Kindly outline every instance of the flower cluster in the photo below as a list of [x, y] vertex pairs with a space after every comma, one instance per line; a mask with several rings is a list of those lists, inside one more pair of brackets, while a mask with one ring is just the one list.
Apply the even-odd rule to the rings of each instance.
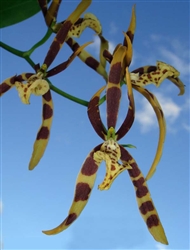
[[[64, 21], [60, 23], [56, 23], [56, 18], [59, 7], [61, 1], [53, 1], [48, 10], [47, 8], [46, 1], [38, 0], [47, 25], [56, 33], [55, 37], [41, 67], [37, 63], [35, 66], [35, 73], [26, 73], [14, 76], [4, 81], [0, 86], [0, 94], [2, 95], [12, 87], [16, 88], [23, 103], [28, 105], [31, 94], [42, 96], [42, 123], [37, 135], [31, 159], [29, 165], [31, 171], [39, 162], [45, 151], [49, 139], [53, 113], [53, 106], [50, 89], [51, 85], [48, 78], [65, 70], [74, 59], [77, 56], [87, 65], [93, 69], [105, 79], [106, 85], [102, 86], [92, 97], [87, 105], [87, 115], [97, 135], [104, 141], [92, 149], [84, 162], [77, 178], [74, 197], [71, 207], [69, 211], [68, 215], [60, 225], [53, 229], [42, 232], [48, 235], [59, 233], [67, 228], [77, 219], [87, 203], [94, 185], [98, 169], [103, 161], [106, 163], [106, 174], [104, 180], [98, 187], [101, 190], [108, 190], [118, 175], [124, 171], [127, 170], [135, 190], [137, 203], [140, 213], [146, 224], [149, 231], [155, 239], [155, 240], [164, 244], [168, 244], [168, 242], [160, 219], [151, 197], [147, 182], [153, 175], [160, 160], [162, 154], [166, 131], [166, 126], [164, 117], [164, 113], [155, 95], [145, 88], [147, 85], [152, 83], [159, 87], [162, 82], [167, 79], [174, 83], [180, 90], [180, 95], [184, 94], [184, 86], [179, 77], [179, 72], [172, 66], [158, 60], [156, 66], [144, 66], [130, 72], [130, 66], [133, 55], [133, 40], [136, 27], [136, 21], [135, 8], [133, 6], [131, 20], [128, 29], [124, 34], [124, 40], [122, 44], [118, 44], [112, 55], [108, 50], [108, 42], [103, 36], [100, 22], [93, 14], [89, 13], [84, 15], [84, 19], [80, 17], [90, 4], [90, 0], [82, 0], [73, 13]], [[126, 135], [134, 123], [135, 117], [135, 102], [133, 94], [134, 89], [147, 99], [154, 111], [156, 115], [159, 127], [159, 136], [157, 150], [152, 164], [146, 177], [144, 177], [134, 158], [129, 153], [125, 147], [131, 145], [121, 145], [117, 142]], [[100, 50], [100, 60], [98, 61], [83, 49], [90, 43], [80, 46], [72, 37], [79, 37], [86, 27], [90, 27], [99, 35], [101, 43]], [[118, 130], [115, 129], [119, 110], [122, 93], [122, 85], [126, 85], [128, 93], [128, 100], [126, 113], [126, 117]], [[49, 67], [57, 55], [65, 41], [73, 51], [73, 53], [68, 60], [54, 68], [49, 70]], [[104, 99], [106, 103], [107, 125], [105, 126], [101, 118], [99, 107], [101, 103], [100, 96], [105, 89], [107, 91]], [[110, 63], [109, 73], [105, 70], [106, 62]]]

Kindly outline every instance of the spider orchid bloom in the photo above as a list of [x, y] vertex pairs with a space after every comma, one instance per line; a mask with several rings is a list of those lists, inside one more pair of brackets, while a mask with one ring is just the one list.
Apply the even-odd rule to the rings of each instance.
[[[80, 18], [81, 14], [87, 9], [91, 2], [87, 0], [82, 0], [76, 8], [64, 22], [61, 26], [54, 39], [44, 60], [44, 62], [41, 68], [37, 64], [35, 69], [37, 73], [24, 73], [18, 76], [14, 76], [5, 80], [0, 86], [0, 97], [7, 91], [14, 86], [15, 86], [19, 93], [21, 100], [24, 104], [29, 104], [30, 95], [33, 94], [38, 95], [42, 95], [43, 108], [42, 109], [42, 123], [37, 135], [36, 140], [34, 144], [32, 156], [29, 165], [29, 170], [34, 169], [37, 164], [38, 164], [44, 153], [48, 142], [52, 122], [53, 112], [53, 105], [49, 85], [46, 79], [49, 77], [61, 72], [61, 71], [65, 70], [74, 59], [87, 45], [92, 42], [89, 42], [80, 47], [70, 56], [68, 60], [64, 62], [52, 69], [48, 71], [47, 70], [57, 55], [64, 43], [67, 38], [72, 26], [74, 31], [76, 21]], [[83, 31], [85, 29], [79, 28], [75, 30], [79, 33], [79, 30]], [[27, 83], [23, 83], [24, 80]]]
[[36, 137], [33, 148], [32, 156], [29, 163], [29, 170], [33, 170], [39, 162], [43, 155], [47, 146], [50, 134], [50, 130], [52, 122], [53, 114], [53, 104], [50, 90], [50, 86], [46, 78], [56, 74], [66, 69], [69, 65], [74, 59], [89, 43], [86, 43], [70, 56], [68, 60], [62, 63], [51, 70], [47, 71], [47, 66], [43, 64], [41, 68], [36, 64], [36, 69], [37, 73], [22, 73], [24, 74], [14, 76], [5, 80], [0, 86], [0, 96], [1, 96], [13, 87], [17, 89], [19, 96], [24, 104], [30, 104], [30, 98], [31, 94], [38, 95], [42, 96], [42, 123]]
[[[168, 244], [164, 231], [157, 212], [152, 201], [146, 182], [142, 174], [135, 161], [125, 148], [119, 145], [117, 141], [123, 137], [129, 130], [133, 124], [135, 109], [131, 82], [128, 68], [132, 55], [132, 49], [129, 37], [125, 33], [125, 37], [128, 43], [128, 47], [120, 45], [116, 47], [111, 64], [110, 69], [107, 86], [101, 88], [92, 98], [89, 103], [88, 110], [88, 116], [93, 127], [96, 132], [104, 141], [103, 143], [95, 147], [89, 154], [84, 162], [79, 174], [77, 178], [74, 199], [66, 219], [57, 227], [51, 230], [42, 232], [48, 235], [51, 235], [59, 233], [69, 227], [78, 217], [87, 203], [94, 185], [98, 169], [102, 161], [105, 161], [106, 165], [106, 174], [104, 180], [98, 187], [101, 190], [106, 190], [110, 188], [113, 182], [118, 175], [125, 170], [128, 171], [136, 192], [137, 200], [140, 212], [150, 232], [156, 240], [164, 244]], [[115, 127], [119, 108], [119, 104], [121, 96], [121, 92], [120, 83], [123, 78], [126, 70], [126, 75], [128, 90], [129, 108], [125, 120], [117, 132], [115, 132]], [[99, 104], [100, 95], [105, 88], [106, 87], [107, 120], [108, 131], [103, 124], [100, 117]]]
[[[146, 180], [150, 179], [156, 170], [156, 168], [161, 158], [166, 134], [166, 125], [164, 115], [161, 107], [158, 101], [154, 95], [144, 87], [151, 83], [158, 87], [159, 87], [162, 82], [167, 79], [174, 83], [178, 87], [180, 91], [179, 95], [183, 95], [185, 91], [183, 82], [179, 78], [180, 73], [172, 66], [161, 61], [157, 61], [157, 66], [146, 66], [138, 68], [134, 70], [130, 73], [132, 88], [136, 90], [146, 98], [152, 107], [156, 115], [158, 123], [159, 129], [159, 136], [156, 153], [153, 162], [147, 175]], [[133, 43], [133, 40], [136, 26], [136, 22], [135, 7], [133, 7], [132, 12], [131, 21], [128, 29], [126, 33], [130, 39], [131, 43]], [[111, 63], [113, 56], [105, 49], [103, 53], [107, 61]], [[123, 45], [128, 46], [127, 39], [124, 39]], [[103, 72], [97, 71], [99, 74]], [[105, 75], [101, 75], [105, 78]]]

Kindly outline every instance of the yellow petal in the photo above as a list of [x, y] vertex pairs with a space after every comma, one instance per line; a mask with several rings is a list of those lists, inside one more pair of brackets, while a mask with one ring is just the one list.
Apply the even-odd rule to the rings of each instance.
[[[51, 235], [57, 234], [68, 228], [79, 216], [82, 211], [87, 203], [94, 185], [98, 168], [101, 162], [101, 160], [95, 160], [93, 156], [95, 149], [94, 149], [89, 154], [84, 162], [80, 172], [77, 178], [75, 192], [73, 201], [67, 217], [66, 218], [60, 225], [53, 229], [45, 231], [42, 231], [44, 234]], [[99, 149], [100, 145], [96, 148]]]
[[128, 152], [125, 148], [121, 147], [121, 160], [124, 166], [126, 166], [130, 165], [132, 169], [128, 169], [128, 172], [131, 180], [135, 189], [136, 194], [136, 198], [141, 215], [146, 224], [149, 231], [151, 233], [155, 240], [163, 244], [168, 244], [168, 242], [161, 222], [159, 216], [155, 207], [150, 193], [146, 182], [143, 175], [134, 159], [133, 158]]
[[33, 170], [37, 164], [38, 164], [44, 153], [47, 146], [50, 134], [50, 132], [53, 116], [53, 104], [51, 96], [50, 89], [47, 93], [42, 96], [43, 105], [42, 112], [42, 123], [37, 135], [33, 148], [32, 156], [29, 165], [29, 170]]
[[133, 87], [145, 97], [149, 102], [154, 110], [154, 111], [156, 115], [159, 127], [159, 137], [156, 154], [153, 161], [152, 165], [146, 177], [146, 180], [150, 179], [154, 173], [158, 164], [160, 160], [162, 155], [163, 149], [166, 133], [166, 125], [165, 121], [164, 114], [160, 105], [156, 97], [152, 93], [145, 89], [134, 85]]

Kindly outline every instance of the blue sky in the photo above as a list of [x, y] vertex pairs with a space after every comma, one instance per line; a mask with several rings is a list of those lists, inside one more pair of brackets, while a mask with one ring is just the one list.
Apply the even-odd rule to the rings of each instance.
[[[162, 245], [155, 241], [149, 233], [139, 213], [133, 187], [127, 172], [123, 172], [115, 181], [108, 191], [99, 191], [97, 188], [104, 178], [105, 172], [104, 163], [99, 169], [95, 185], [88, 203], [81, 215], [66, 231], [54, 236], [46, 236], [41, 231], [53, 228], [61, 223], [66, 217], [72, 201], [76, 178], [83, 162], [92, 148], [103, 141], [96, 135], [87, 118], [86, 109], [52, 92], [54, 107], [54, 116], [50, 140], [44, 156], [36, 168], [32, 171], [27, 170], [31, 154], [34, 140], [41, 123], [41, 97], [31, 96], [30, 105], [22, 105], [15, 88], [11, 90], [0, 99], [1, 117], [1, 220], [1, 243], [5, 249], [162, 249], [189, 249], [189, 135], [190, 131], [189, 114], [190, 101], [189, 82], [190, 76], [189, 5], [188, 1], [135, 1], [94, 1], [86, 12], [91, 12], [97, 16], [102, 25], [104, 35], [110, 42], [110, 51], [123, 40], [122, 31], [127, 30], [130, 21], [132, 5], [136, 3], [137, 26], [133, 45], [134, 55], [130, 70], [147, 65], [155, 65], [157, 60], [163, 61], [173, 66], [180, 71], [180, 78], [186, 86], [186, 93], [182, 96], [178, 96], [178, 88], [166, 79], [159, 88], [150, 85], [146, 87], [155, 94], [160, 102], [166, 117], [167, 127], [167, 134], [162, 158], [153, 177], [148, 183], [149, 189], [163, 225], [169, 242], [169, 246]], [[133, 126], [129, 132], [120, 142], [135, 145], [137, 149], [129, 149], [145, 176], [150, 168], [156, 149], [158, 134], [158, 128], [155, 115], [146, 101], [135, 92], [136, 110], [136, 118]], [[102, 77], [84, 65], [77, 57], [67, 70], [56, 76], [51, 78], [52, 83], [56, 86], [73, 95], [88, 100], [104, 83]], [[43, 36], [46, 30], [42, 14], [40, 13], [24, 22], [1, 30], [1, 41], [20, 50], [27, 50]], [[22, 59], [0, 49], [0, 77], [1, 82], [8, 77], [25, 72], [33, 72], [30, 66]], [[94, 40], [93, 44], [89, 46], [88, 51], [98, 59], [98, 40], [93, 31], [88, 28], [78, 40], [80, 44]], [[79, 1], [63, 1], [57, 21], [64, 21]], [[33, 53], [32, 58], [36, 63], [42, 63], [53, 37], [45, 44]], [[71, 52], [66, 43], [52, 65], [52, 67], [67, 59]], [[128, 103], [124, 89], [118, 121], [118, 127], [124, 119]], [[100, 108], [105, 121], [105, 105]]]

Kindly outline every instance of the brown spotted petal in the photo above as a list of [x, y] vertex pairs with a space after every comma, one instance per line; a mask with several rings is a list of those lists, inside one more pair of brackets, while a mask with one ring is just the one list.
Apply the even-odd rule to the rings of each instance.
[[48, 90], [48, 92], [43, 95], [42, 98], [43, 103], [42, 116], [42, 123], [37, 135], [33, 148], [32, 156], [29, 165], [29, 170], [33, 170], [37, 164], [38, 164], [44, 153], [47, 146], [50, 134], [50, 132], [53, 116], [53, 104], [50, 90]]
[[111, 127], [115, 128], [118, 114], [119, 106], [120, 102], [121, 94], [120, 82], [124, 75], [125, 63], [124, 58], [125, 60], [126, 52], [126, 47], [120, 45], [116, 50], [114, 53], [110, 68], [110, 70], [108, 80], [106, 93], [107, 113], [107, 123], [108, 129]]
[[132, 168], [128, 170], [129, 175], [132, 182], [134, 186], [136, 194], [136, 197], [140, 213], [145, 222], [150, 233], [151, 233], [155, 240], [163, 244], [168, 244], [168, 243], [164, 230], [157, 212], [152, 200], [148, 187], [142, 173], [138, 167], [137, 163], [135, 161], [132, 157], [124, 148], [120, 146], [121, 152], [121, 160], [124, 166], [126, 166], [130, 165]]
[[101, 161], [105, 161], [106, 167], [106, 173], [105, 177], [103, 181], [98, 187], [101, 190], [108, 190], [111, 186], [113, 182], [118, 175], [125, 170], [129, 168], [131, 168], [131, 166], [124, 166], [118, 163], [118, 162], [120, 159], [121, 155], [120, 148], [116, 141], [114, 141], [111, 137], [110, 139], [104, 142], [101, 147], [100, 150], [95, 152], [94, 155], [94, 159], [97, 160]]
[[154, 173], [156, 169], [156, 167], [160, 160], [162, 155], [163, 149], [166, 133], [166, 125], [165, 121], [164, 114], [160, 105], [156, 97], [150, 92], [148, 90], [138, 86], [134, 85], [133, 88], [135, 89], [145, 97], [149, 102], [154, 110], [155, 113], [158, 121], [159, 129], [159, 137], [156, 154], [154, 158], [154, 160], [150, 169], [146, 177], [146, 180], [150, 179]]
[[143, 87], [151, 83], [155, 84], [158, 88], [160, 85], [166, 78], [172, 81], [180, 90], [180, 91], [179, 95], [183, 95], [185, 90], [184, 89], [184, 85], [180, 80], [178, 77], [180, 73], [172, 66], [163, 62], [159, 61], [157, 61], [157, 66], [145, 66], [132, 71], [132, 73], [139, 73], [139, 77], [138, 80], [134, 80], [133, 79], [132, 84]]
[[77, 22], [72, 26], [68, 33], [68, 37], [66, 38], [73, 37], [80, 37], [80, 36], [84, 30], [88, 27], [95, 31], [98, 35], [102, 32], [102, 28], [100, 22], [96, 16], [94, 14], [90, 13], [86, 13], [85, 15], [84, 13], [84, 18], [79, 18]]
[[100, 96], [102, 92], [105, 88], [107, 86], [103, 86], [91, 99], [89, 102], [88, 107], [88, 116], [91, 123], [94, 129], [99, 136], [104, 140], [106, 139], [106, 135], [107, 133], [106, 129], [103, 124], [100, 117], [99, 102]]
[[55, 228], [50, 230], [44, 231], [42, 232], [48, 235], [52, 235], [57, 234], [61, 232], [67, 228], [77, 219], [87, 203], [94, 185], [98, 168], [101, 162], [99, 159], [94, 159], [93, 154], [98, 150], [99, 150], [101, 145], [99, 145], [91, 151], [84, 162], [76, 181], [76, 185], [74, 197], [73, 202], [69, 211], [69, 213], [65, 220], [58, 226]]

